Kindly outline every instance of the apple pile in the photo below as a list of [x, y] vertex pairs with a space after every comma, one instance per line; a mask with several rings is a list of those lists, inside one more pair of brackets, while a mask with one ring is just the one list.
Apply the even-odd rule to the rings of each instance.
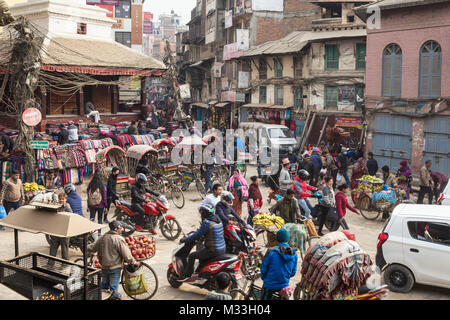
[[128, 236], [125, 240], [130, 249], [132, 254], [135, 259], [146, 259], [150, 258], [155, 254], [156, 250], [155, 240], [152, 238], [150, 239], [143, 235], [138, 237]]

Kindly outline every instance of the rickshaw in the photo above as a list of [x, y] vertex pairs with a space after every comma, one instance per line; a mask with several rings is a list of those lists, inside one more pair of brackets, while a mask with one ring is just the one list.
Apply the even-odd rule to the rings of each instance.
[[175, 143], [168, 139], [157, 139], [152, 146], [157, 150], [158, 154], [158, 161], [161, 163], [166, 163], [170, 162], [170, 158], [171, 152], [173, 148], [175, 145]]
[[177, 178], [176, 173], [164, 176], [162, 168], [158, 161], [158, 153], [156, 149], [147, 145], [137, 145], [130, 147], [127, 151], [127, 158], [128, 172], [131, 178], [136, 176], [136, 167], [140, 164], [150, 169], [151, 175], [148, 177], [150, 181], [149, 184], [157, 191], [161, 193], [169, 193], [174, 204], [178, 208], [182, 208], [185, 202], [184, 195], [181, 189], [177, 186], [175, 182]]
[[126, 162], [126, 153], [121, 147], [117, 146], [111, 146], [105, 149], [104, 149], [96, 154], [96, 161], [98, 169], [101, 173], [101, 178], [105, 184], [108, 178], [108, 175], [112, 167], [119, 167], [121, 173], [126, 175], [128, 172], [128, 168]]

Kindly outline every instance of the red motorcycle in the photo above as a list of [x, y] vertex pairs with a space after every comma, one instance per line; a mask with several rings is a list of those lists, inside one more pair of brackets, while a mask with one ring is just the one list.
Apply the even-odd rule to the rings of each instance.
[[[132, 207], [131, 203], [123, 200], [116, 201], [116, 210], [114, 216], [114, 218], [130, 226], [124, 230], [124, 236], [128, 236], [137, 231], [144, 231], [142, 230], [150, 231], [154, 230], [158, 225], [164, 237], [169, 240], [174, 240], [178, 238], [182, 231], [180, 224], [173, 215], [167, 213], [169, 208], [169, 204], [165, 196], [160, 196], [155, 202], [149, 201], [144, 204], [143, 207], [145, 211], [144, 220], [144, 227], [136, 223], [136, 217], [138, 214], [131, 209]], [[145, 195], [148, 197], [151, 195], [147, 194]]]

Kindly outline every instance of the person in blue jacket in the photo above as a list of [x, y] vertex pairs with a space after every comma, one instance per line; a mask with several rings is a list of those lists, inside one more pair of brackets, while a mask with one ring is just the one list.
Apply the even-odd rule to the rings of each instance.
[[202, 219], [202, 223], [199, 229], [193, 234], [180, 240], [180, 243], [192, 243], [204, 237], [204, 247], [198, 251], [189, 254], [187, 261], [187, 265], [184, 271], [184, 274], [178, 281], [182, 282], [190, 278], [194, 270], [194, 264], [196, 259], [203, 260], [208, 260], [225, 253], [226, 247], [224, 236], [223, 226], [219, 218], [214, 213], [214, 207], [207, 205], [200, 205], [199, 211]]
[[316, 187], [319, 179], [320, 173], [320, 172], [323, 166], [323, 163], [320, 154], [321, 153], [319, 149], [314, 147], [310, 157], [311, 162], [313, 165], [314, 169], [311, 184], [312, 186]]
[[287, 242], [289, 241], [289, 235], [288, 231], [284, 229], [280, 229], [277, 233], [276, 238], [278, 245], [268, 250], [260, 270], [261, 272], [261, 278], [263, 281], [263, 300], [271, 300], [273, 294], [289, 286], [290, 277], [291, 278], [295, 276], [297, 269], [297, 260], [296, 249], [290, 248]]
[[240, 224], [245, 225], [246, 225], [245, 221], [240, 218], [239, 216], [232, 207], [233, 203], [234, 197], [232, 193], [228, 191], [223, 191], [221, 195], [221, 200], [216, 204], [215, 209], [215, 215], [219, 217], [223, 225], [225, 226], [230, 224], [230, 219], [234, 217]]
[[67, 196], [67, 201], [69, 205], [72, 212], [84, 217], [83, 213], [82, 204], [82, 200], [80, 196], [77, 192], [75, 187], [73, 184], [69, 184], [64, 187], [64, 190]]

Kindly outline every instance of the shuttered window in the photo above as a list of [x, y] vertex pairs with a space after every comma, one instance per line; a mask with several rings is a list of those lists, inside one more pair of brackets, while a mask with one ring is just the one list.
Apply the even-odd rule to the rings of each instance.
[[327, 86], [326, 84], [324, 94], [325, 95], [324, 108], [328, 110], [337, 110], [338, 106], [337, 101], [338, 103], [338, 87], [334, 86]]
[[366, 47], [366, 44], [364, 43], [357, 43], [356, 46], [356, 70], [364, 70], [365, 68]]
[[427, 98], [433, 97], [433, 98], [441, 96], [441, 48], [437, 42], [433, 41], [428, 41], [422, 46], [420, 54], [420, 75], [419, 92], [419, 96]]
[[260, 80], [264, 80], [267, 79], [267, 64], [265, 60], [266, 59], [260, 59], [259, 62], [259, 78]]
[[283, 86], [275, 86], [275, 100], [274, 98], [275, 105], [283, 105]]
[[400, 47], [396, 44], [389, 44], [385, 49], [383, 54], [382, 71], [382, 96], [391, 97], [401, 97], [401, 89], [402, 67], [402, 52]]
[[328, 70], [338, 70], [339, 68], [339, 58], [338, 49], [337, 45], [333, 44], [329, 45], [325, 45], [325, 69]]
[[294, 73], [294, 78], [298, 79], [302, 78], [302, 61], [301, 56], [295, 56], [293, 57]]
[[302, 87], [298, 86], [294, 87], [294, 108], [297, 109], [303, 109], [303, 94]]
[[260, 86], [259, 89], [259, 103], [262, 104], [266, 104], [267, 100], [267, 87], [265, 86]]
[[281, 63], [280, 59], [276, 58], [274, 60], [274, 68], [275, 78], [282, 78], [283, 76], [283, 67]]

